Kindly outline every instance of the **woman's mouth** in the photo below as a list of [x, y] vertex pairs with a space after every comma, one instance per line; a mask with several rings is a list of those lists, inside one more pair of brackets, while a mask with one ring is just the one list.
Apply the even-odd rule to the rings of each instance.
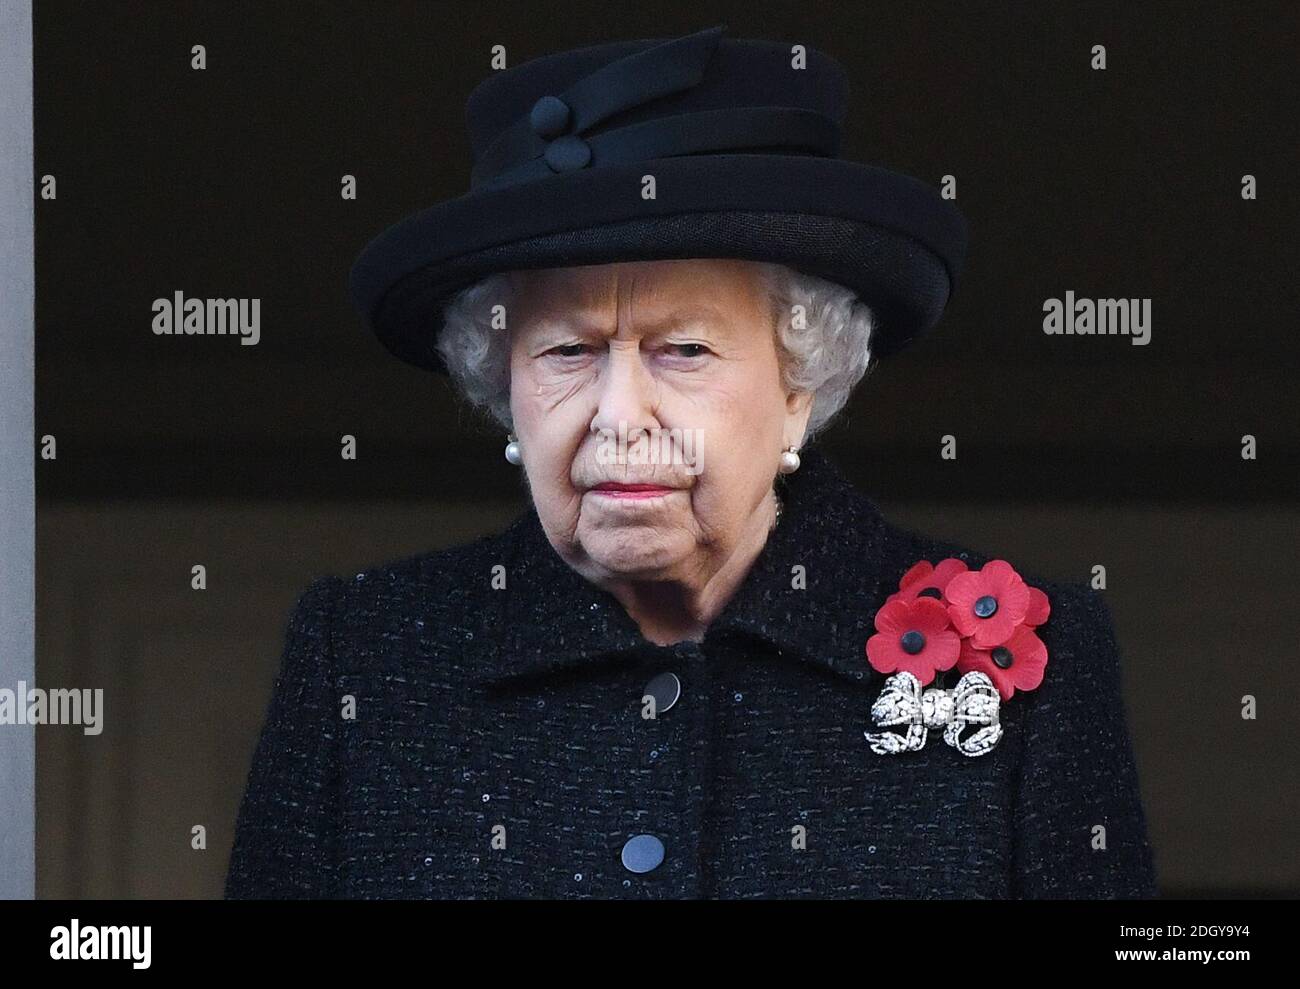
[[629, 484], [614, 482], [605, 482], [590, 489], [593, 493], [604, 496], [621, 499], [647, 499], [665, 496], [677, 489], [661, 485], [651, 484]]

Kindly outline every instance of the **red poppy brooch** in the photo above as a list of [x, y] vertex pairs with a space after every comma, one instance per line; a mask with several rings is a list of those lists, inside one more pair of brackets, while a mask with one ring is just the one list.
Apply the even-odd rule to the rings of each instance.
[[[1029, 586], [1006, 560], [993, 560], [974, 572], [960, 559], [947, 558], [935, 566], [923, 559], [910, 568], [874, 618], [875, 634], [866, 642], [866, 654], [871, 667], [890, 676], [870, 711], [875, 725], [883, 729], [905, 727], [905, 731], [864, 732], [874, 753], [895, 754], [923, 749], [930, 729], [943, 728], [945, 742], [966, 756], [979, 756], [991, 750], [1002, 737], [998, 706], [1016, 693], [1035, 689], [1042, 681], [1048, 657], [1046, 647], [1034, 631], [1050, 616], [1049, 598], [1039, 589]], [[944, 673], [954, 667], [963, 674], [951, 690], [944, 689]], [[937, 678], [936, 686], [921, 690]]]

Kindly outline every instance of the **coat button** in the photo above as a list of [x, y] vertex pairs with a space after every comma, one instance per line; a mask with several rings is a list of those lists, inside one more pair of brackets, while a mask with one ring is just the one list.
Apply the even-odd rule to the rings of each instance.
[[665, 672], [656, 676], [646, 685], [642, 696], [650, 695], [654, 698], [656, 716], [669, 710], [677, 701], [681, 694], [681, 686], [679, 678], [671, 672]]
[[642, 834], [630, 838], [622, 848], [622, 864], [631, 872], [640, 874], [652, 871], [663, 862], [665, 855], [664, 844], [656, 837], [649, 834]]

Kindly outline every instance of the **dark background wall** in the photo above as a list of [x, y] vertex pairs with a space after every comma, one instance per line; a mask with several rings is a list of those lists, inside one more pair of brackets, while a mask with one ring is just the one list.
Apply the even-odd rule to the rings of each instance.
[[[458, 402], [444, 381], [396, 362], [366, 333], [344, 294], [351, 259], [385, 224], [469, 187], [464, 101], [501, 43], [512, 65], [551, 51], [620, 38], [675, 36], [725, 22], [732, 37], [765, 37], [823, 48], [846, 66], [853, 96], [843, 152], [935, 183], [951, 173], [973, 237], [961, 288], [932, 335], [869, 376], [825, 445], [893, 520], [989, 550], [1054, 578], [1081, 580], [1102, 563], [1124, 656], [1126, 696], [1164, 892], [1170, 895], [1295, 895], [1300, 889], [1295, 827], [1300, 723], [1296, 695], [1300, 432], [1297, 248], [1295, 4], [1125, 5], [683, 3], [38, 4], [35, 14], [36, 176], [56, 176], [58, 199], [37, 202], [37, 434], [57, 437], [58, 460], [37, 462], [38, 679], [45, 686], [105, 687], [108, 726], [99, 737], [52, 726], [38, 736], [38, 894], [48, 896], [219, 896], [236, 808], [294, 597], [315, 574], [353, 570], [497, 529], [525, 505], [518, 475], [500, 456], [504, 438]], [[181, 290], [188, 296], [261, 298], [262, 341], [153, 335], [151, 301]], [[1075, 295], [1152, 299], [1152, 343], [1139, 348], [1126, 337], [1047, 337], [1041, 328], [1044, 299]], [[339, 459], [341, 435], [358, 437], [359, 460]], [[940, 436], [958, 436], [958, 460], [939, 459]], [[209, 590], [190, 590], [190, 566], [207, 566]], [[192, 825], [208, 827], [208, 850], [190, 850]], [[339, 198], [342, 175], [357, 176], [358, 200]], [[1089, 68], [1092, 45], [1107, 46], [1107, 70]], [[193, 44], [207, 46], [207, 70], [189, 68]], [[1258, 460], [1241, 459], [1242, 435], [1258, 438]], [[1244, 174], [1258, 179], [1258, 200], [1240, 198]], [[1258, 698], [1258, 720], [1240, 718], [1245, 694]]]

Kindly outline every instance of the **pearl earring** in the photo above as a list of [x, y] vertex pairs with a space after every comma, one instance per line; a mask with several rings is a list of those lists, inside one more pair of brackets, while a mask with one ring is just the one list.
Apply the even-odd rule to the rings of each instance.
[[513, 434], [508, 434], [508, 441], [504, 450], [505, 459], [513, 465], [517, 466], [522, 463], [522, 453], [520, 445], [516, 438]]
[[791, 474], [798, 470], [801, 464], [801, 460], [797, 452], [797, 448], [792, 445], [782, 452], [780, 460], [779, 471], [782, 474]]

